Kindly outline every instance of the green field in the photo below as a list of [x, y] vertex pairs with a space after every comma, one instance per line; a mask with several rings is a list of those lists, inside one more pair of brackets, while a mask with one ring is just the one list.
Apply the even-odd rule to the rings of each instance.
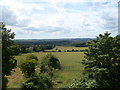
[[[53, 79], [54, 79], [54, 83], [55, 83], [54, 87], [58, 88], [63, 86], [69, 83], [72, 79], [77, 78], [79, 78], [83, 76], [83, 74], [82, 76], [84, 66], [81, 63], [81, 62], [84, 58], [84, 53], [82, 52], [36, 52], [32, 53], [22, 54], [14, 57], [17, 59], [18, 63], [18, 65], [20, 61], [25, 59], [27, 55], [32, 54], [36, 55], [39, 59], [40, 61], [42, 58], [42, 57], [49, 53], [52, 53], [53, 54], [59, 59], [62, 66], [62, 68], [63, 69], [59, 70], [54, 71], [54, 75], [55, 75]], [[21, 84], [24, 78], [23, 77], [22, 73], [18, 67], [15, 69], [15, 73], [14, 71], [11, 76], [8, 76], [9, 81], [8, 83], [8, 87], [10, 88], [21, 87]], [[85, 47], [68, 47], [58, 46], [53, 49], [54, 51], [56, 48], [62, 50], [62, 51], [65, 50], [69, 50], [73, 49], [78, 50], [83, 50], [87, 48]], [[58, 81], [62, 83], [57, 83]]]

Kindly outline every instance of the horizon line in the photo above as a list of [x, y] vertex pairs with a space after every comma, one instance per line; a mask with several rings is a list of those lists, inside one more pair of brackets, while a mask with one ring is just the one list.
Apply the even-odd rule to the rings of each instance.
[[[85, 38], [49, 38], [52, 39], [95, 39], [92, 37], [87, 37]], [[48, 38], [16, 38], [13, 40], [20, 39], [50, 39]], [[96, 37], [95, 36], [95, 38], [96, 38]]]

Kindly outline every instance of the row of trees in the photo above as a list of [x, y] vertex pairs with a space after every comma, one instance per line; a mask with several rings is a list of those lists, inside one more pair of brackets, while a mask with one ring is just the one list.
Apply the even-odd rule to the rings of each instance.
[[14, 42], [20, 45], [28, 46], [37, 45], [49, 45], [62, 46], [70, 46], [81, 47], [85, 47], [86, 46], [86, 42], [94, 39], [88, 38], [75, 38], [73, 39], [29, 39], [31, 40], [28, 39], [14, 40]]
[[21, 45], [16, 45], [16, 52], [21, 53], [25, 53], [38, 52], [45, 52], [45, 50], [49, 50], [54, 48], [56, 46], [52, 45], [33, 45], [29, 46]]
[[35, 45], [32, 47], [31, 45], [31, 48], [33, 48], [33, 51], [38, 52], [42, 51], [43, 53], [45, 50], [49, 50], [54, 48], [56, 46], [54, 45]]

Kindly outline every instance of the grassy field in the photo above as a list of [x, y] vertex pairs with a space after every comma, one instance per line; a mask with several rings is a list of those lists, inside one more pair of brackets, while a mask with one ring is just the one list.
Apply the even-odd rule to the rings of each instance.
[[[57, 88], [61, 87], [69, 83], [72, 79], [77, 78], [79, 78], [83, 76], [82, 74], [83, 70], [83, 64], [82, 66], [81, 62], [84, 58], [84, 53], [82, 52], [37, 52], [39, 53], [36, 52], [32, 53], [22, 54], [14, 57], [17, 59], [18, 63], [18, 65], [20, 61], [25, 59], [27, 55], [32, 54], [36, 55], [39, 59], [40, 60], [41, 60], [43, 56], [48, 55], [46, 54], [50, 53], [54, 54], [57, 58], [58, 57], [62, 66], [62, 68], [63, 69], [59, 70], [54, 71], [54, 80], [55, 84], [54, 87]], [[11, 76], [8, 76], [9, 81], [8, 83], [8, 87], [11, 88], [17, 87], [21, 87], [21, 84], [24, 78], [23, 77], [22, 73], [18, 67], [14, 70], [14, 71]], [[58, 46], [54, 48], [54, 51], [57, 47], [57, 49], [61, 49], [62, 51], [65, 50], [72, 50], [70, 49], [83, 50], [87, 48], [85, 47], [68, 47]], [[59, 81], [62, 83], [57, 83]]]

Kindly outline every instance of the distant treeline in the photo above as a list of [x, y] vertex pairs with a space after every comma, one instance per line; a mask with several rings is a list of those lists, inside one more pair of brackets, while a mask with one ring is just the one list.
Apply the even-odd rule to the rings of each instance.
[[54, 48], [56, 46], [52, 45], [33, 45], [29, 46], [23, 45], [19, 45], [20, 51], [22, 53], [36, 52], [44, 52], [45, 50], [49, 50]]
[[86, 47], [86, 42], [94, 39], [92, 38], [77, 38], [75, 39], [18, 39], [14, 40], [17, 44], [26, 46], [37, 45], [48, 45], [61, 46], [69, 46], [82, 47]]
[[[56, 46], [69, 46], [82, 47], [86, 47], [86, 42], [94, 39], [88, 38], [78, 38], [76, 39], [17, 39], [13, 41], [18, 45], [20, 46], [18, 48], [20, 49], [16, 50], [20, 52], [21, 53], [38, 52], [44, 52], [44, 51], [52, 49]], [[69, 51], [65, 51], [68, 52], [72, 52], [70, 51], [75, 52], [75, 49], [74, 51], [70, 50], [72, 51], [67, 50]], [[58, 50], [58, 52], [61, 52], [61, 50]]]

